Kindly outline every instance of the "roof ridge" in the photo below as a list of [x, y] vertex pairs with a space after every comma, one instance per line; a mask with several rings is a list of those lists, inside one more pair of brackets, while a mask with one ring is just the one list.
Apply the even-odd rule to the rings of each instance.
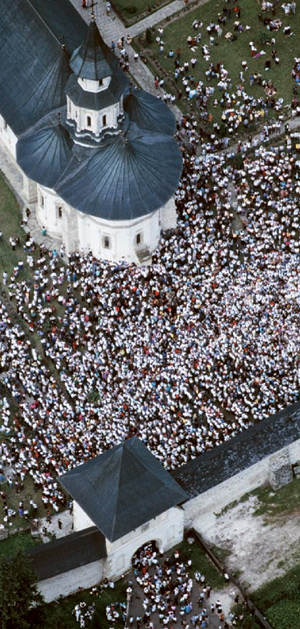
[[123, 461], [124, 453], [124, 442], [118, 445], [120, 445], [120, 446], [117, 450], [116, 448], [115, 455], [117, 452], [121, 452], [121, 461], [118, 466], [118, 479], [117, 490], [115, 493], [116, 498], [113, 513], [112, 526], [111, 524], [112, 540], [114, 537], [114, 535], [117, 522], [118, 500], [119, 496], [120, 486], [121, 470]]
[[44, 19], [40, 14], [33, 4], [32, 4], [31, 0], [26, 0], [34, 12], [38, 17], [40, 21], [44, 24], [53, 37], [59, 44], [60, 48], [61, 47], [61, 43], [59, 39], [52, 30]]

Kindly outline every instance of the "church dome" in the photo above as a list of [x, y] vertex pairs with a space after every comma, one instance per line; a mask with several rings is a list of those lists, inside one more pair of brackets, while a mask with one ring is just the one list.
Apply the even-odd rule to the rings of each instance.
[[140, 128], [150, 131], [174, 135], [176, 128], [176, 122], [173, 114], [163, 101], [160, 100], [156, 97], [142, 90], [134, 89], [129, 94], [124, 97], [124, 109], [127, 113], [131, 121], [135, 122]]
[[65, 169], [72, 156], [72, 142], [67, 132], [58, 121], [54, 124], [49, 118], [42, 127], [32, 129], [18, 139], [17, 148], [17, 161], [27, 176], [41, 184], [50, 188], [54, 187], [55, 184], [61, 174]]
[[182, 161], [181, 154], [174, 138], [165, 134], [152, 133], [141, 130], [134, 124], [130, 124], [126, 134], [104, 138], [98, 149], [91, 150], [76, 148], [72, 161], [60, 180], [55, 187], [56, 192], [69, 204], [84, 213], [108, 220], [132, 220], [151, 213], [162, 206], [171, 198], [178, 184], [182, 168]]

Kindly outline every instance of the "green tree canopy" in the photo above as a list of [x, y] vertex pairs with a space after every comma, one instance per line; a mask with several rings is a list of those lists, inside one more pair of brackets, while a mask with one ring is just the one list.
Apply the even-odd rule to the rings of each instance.
[[43, 601], [42, 595], [38, 592], [37, 583], [37, 577], [32, 569], [30, 561], [19, 551], [14, 557], [4, 558], [0, 559], [0, 629], [28, 629], [34, 627], [42, 626], [41, 612]]

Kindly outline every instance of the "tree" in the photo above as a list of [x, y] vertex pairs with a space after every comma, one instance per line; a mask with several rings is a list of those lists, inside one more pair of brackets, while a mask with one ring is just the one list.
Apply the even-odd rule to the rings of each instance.
[[[42, 626], [42, 622], [41, 618], [43, 599], [42, 595], [38, 592], [37, 583], [37, 578], [32, 568], [30, 561], [19, 551], [14, 557], [4, 558], [0, 558], [0, 629], [28, 629], [37, 626]], [[34, 619], [38, 618], [38, 622]]]

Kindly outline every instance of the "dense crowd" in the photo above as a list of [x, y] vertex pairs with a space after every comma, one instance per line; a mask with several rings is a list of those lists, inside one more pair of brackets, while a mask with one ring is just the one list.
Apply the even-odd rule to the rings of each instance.
[[184, 558], [178, 548], [170, 555], [160, 556], [155, 546], [150, 543], [141, 548], [133, 558], [134, 580], [128, 588], [138, 596], [139, 588], [142, 592], [141, 604], [137, 614], [132, 614], [129, 619], [129, 626], [144, 627], [148, 629], [154, 629], [157, 625], [172, 628], [180, 625], [188, 629], [205, 629], [211, 625], [226, 629], [229, 625], [225, 620], [221, 602], [218, 598], [212, 602], [211, 595], [211, 588], [204, 575], [194, 569], [192, 560]]
[[[178, 133], [184, 156], [184, 170], [177, 194], [178, 227], [163, 235], [150, 267], [139, 267], [96, 260], [91, 254], [74, 253], [66, 265], [62, 254], [41, 249], [34, 252], [30, 238], [24, 247], [34, 276], [33, 284], [22, 280], [22, 269], [16, 267], [11, 277], [4, 277], [11, 305], [22, 319], [24, 328], [13, 320], [3, 302], [1, 306], [0, 377], [2, 394], [0, 454], [3, 466], [11, 467], [18, 484], [29, 474], [42, 492], [45, 508], [57, 510], [65, 500], [55, 477], [133, 435], [138, 435], [169, 470], [179, 466], [298, 399], [299, 380], [298, 349], [299, 310], [299, 162], [296, 154], [281, 145], [274, 148], [256, 147], [254, 160], [243, 156], [243, 170], [235, 168], [225, 154], [207, 152], [206, 156], [197, 156], [199, 138], [194, 130], [192, 118], [182, 120]], [[186, 133], [190, 128], [189, 151], [184, 150]]]

